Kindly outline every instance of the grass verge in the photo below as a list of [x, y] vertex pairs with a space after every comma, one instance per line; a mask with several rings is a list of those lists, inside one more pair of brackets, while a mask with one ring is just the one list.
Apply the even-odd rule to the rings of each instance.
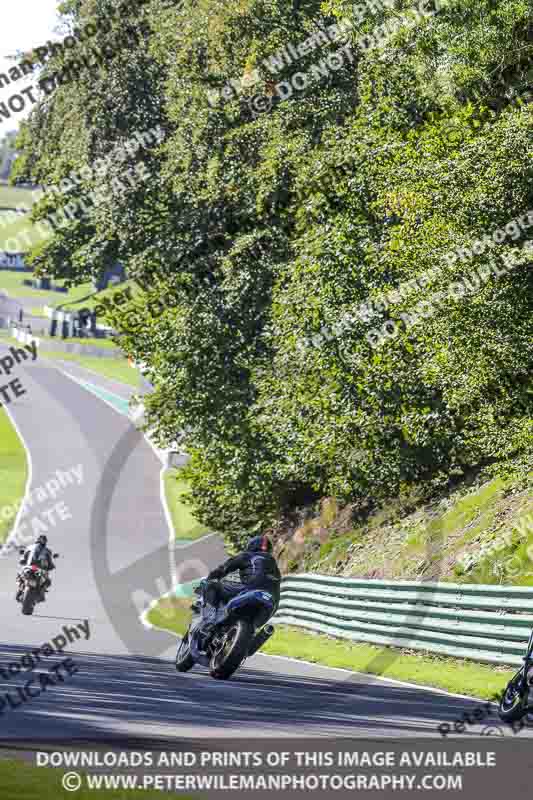
[[[128, 385], [135, 389], [140, 389], [142, 385], [142, 377], [138, 370], [130, 366], [127, 359], [85, 356], [59, 351], [50, 351], [40, 347], [39, 352], [39, 358], [68, 361], [75, 363], [106, 378]], [[0, 331], [0, 343], [7, 345], [12, 345], [20, 347], [20, 342], [5, 334]], [[75, 340], [81, 342], [85, 340]]]
[[80, 338], [74, 338], [70, 337], [64, 338], [45, 336], [39, 336], [42, 344], [41, 346], [45, 349], [48, 342], [60, 342], [68, 344], [89, 345], [97, 347], [103, 350], [108, 350], [117, 353], [121, 353], [120, 349], [113, 340], [104, 338], [94, 338], [90, 337]]
[[[173, 524], [176, 540], [194, 540], [208, 533], [208, 529], [196, 520], [191, 511], [190, 507], [183, 502], [183, 495], [189, 491], [189, 484], [181, 475], [181, 470], [173, 468], [166, 471], [164, 475], [165, 493]], [[155, 627], [169, 630], [180, 636], [185, 633], [191, 621], [192, 615], [191, 607], [192, 597], [191, 585], [187, 584], [181, 587], [181, 596], [162, 597], [147, 616], [147, 621]]]
[[[451, 692], [487, 699], [503, 688], [516, 670], [430, 654], [419, 654], [397, 649], [364, 644], [357, 644], [316, 633], [309, 633], [286, 626], [277, 626], [275, 633], [262, 649], [265, 654], [280, 655], [383, 677], [439, 688]], [[391, 651], [397, 653], [397, 657], [391, 660]]]
[[33, 223], [29, 221], [29, 213], [14, 213], [16, 209], [31, 208], [35, 201], [32, 190], [21, 187], [10, 186], [0, 183], [0, 250], [12, 250], [15, 243], [8, 240], [18, 238], [20, 234], [26, 232], [28, 239], [22, 237], [14, 249], [18, 251], [28, 251], [28, 241], [32, 245], [45, 240], [42, 235]]
[[[33, 275], [31, 272], [19, 272], [11, 270], [0, 270], [0, 290], [6, 290], [12, 298], [21, 297], [37, 298], [42, 301], [43, 305], [49, 305], [54, 306], [67, 303], [75, 303], [85, 296], [95, 292], [94, 286], [91, 282], [87, 282], [80, 285], [71, 287], [66, 293], [35, 289], [24, 285], [22, 280], [32, 279]], [[53, 285], [64, 286], [65, 281], [60, 279], [53, 279]]]
[[[357, 644], [316, 633], [306, 632], [285, 625], [277, 625], [275, 633], [260, 651], [265, 654], [285, 656], [310, 662], [442, 689], [451, 692], [488, 700], [504, 687], [516, 670], [428, 654], [421, 654], [364, 644]], [[149, 612], [148, 621], [155, 626], [182, 635], [188, 626], [192, 614], [190, 610], [191, 598], [164, 598]], [[398, 655], [391, 661], [391, 651]]]
[[[0, 484], [0, 508], [18, 505], [24, 495], [28, 472], [27, 467], [25, 450], [5, 410], [0, 408], [0, 473], [2, 477]], [[4, 541], [12, 526], [16, 513], [6, 520], [0, 513], [0, 541]]]
[[34, 225], [29, 219], [29, 214], [21, 214], [14, 218], [9, 218], [4, 215], [3, 223], [0, 227], [0, 250], [13, 250], [14, 246], [16, 251], [25, 253], [32, 247], [48, 240], [50, 236], [45, 234]]
[[75, 354], [49, 351], [39, 351], [39, 355], [46, 358], [68, 361], [75, 363], [106, 378], [117, 381], [137, 389], [141, 388], [141, 375], [135, 368], [131, 367], [126, 359], [80, 356]]
[[191, 606], [192, 598], [174, 597], [167, 597], [159, 600], [158, 604], [148, 613], [147, 620], [155, 627], [171, 631], [181, 637], [186, 631], [190, 623], [192, 616]]
[[189, 796], [161, 791], [127, 790], [113, 790], [81, 789], [75, 793], [64, 790], [62, 786], [62, 777], [69, 771], [65, 769], [52, 769], [34, 766], [15, 760], [0, 761], [0, 785], [2, 789], [2, 797], [23, 800], [64, 800], [74, 797], [78, 800], [96, 800], [100, 798], [108, 800], [128, 800], [132, 798], [144, 798], [144, 800], [157, 800], [157, 798], [172, 796], [176, 800], [188, 800]]
[[184, 503], [183, 497], [189, 490], [189, 484], [181, 477], [179, 469], [168, 469], [164, 476], [164, 481], [166, 497], [172, 520], [176, 539], [196, 540], [207, 533], [208, 529], [196, 520], [191, 511], [191, 507]]
[[[140, 288], [135, 284], [133, 280], [127, 280], [121, 283], [111, 286], [101, 291], [84, 301], [81, 301], [75, 297], [71, 300], [69, 297], [68, 305], [65, 310], [72, 311], [80, 310], [76, 306], [92, 309], [108, 298], [113, 303], [114, 294], [122, 294], [129, 287], [132, 298], [141, 292]], [[106, 321], [105, 312], [99, 319]]]
[[24, 187], [16, 186], [11, 186], [4, 183], [0, 183], [0, 207], [6, 209], [16, 209], [20, 204], [25, 203], [31, 207], [34, 203], [33, 190]]

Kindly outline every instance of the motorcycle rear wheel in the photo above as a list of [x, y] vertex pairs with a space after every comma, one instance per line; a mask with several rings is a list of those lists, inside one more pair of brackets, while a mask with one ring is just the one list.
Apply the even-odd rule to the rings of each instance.
[[257, 633], [249, 646], [249, 649], [247, 657], [249, 658], [257, 652], [268, 640], [272, 636], [274, 632], [274, 627], [271, 625], [265, 625], [263, 629], [258, 633]]
[[250, 642], [253, 636], [253, 630], [251, 625], [245, 620], [238, 620], [232, 623], [224, 635], [224, 642], [221, 648], [214, 653], [210, 661], [209, 670], [211, 676], [216, 679], [225, 680], [229, 678], [238, 668], [247, 655]]
[[175, 665], [177, 672], [185, 672], [190, 670], [194, 665], [195, 661], [190, 652], [189, 643], [188, 645], [189, 636], [188, 631], [181, 641], [176, 654]]
[[529, 692], [527, 687], [525, 693], [519, 688], [521, 681], [515, 678], [510, 681], [500, 702], [499, 709], [499, 716], [502, 721], [511, 723], [519, 720], [525, 716], [528, 702], [528, 698]]
[[24, 592], [22, 603], [22, 614], [27, 615], [32, 615], [34, 610], [35, 605], [37, 601], [37, 594], [33, 588], [27, 587]]

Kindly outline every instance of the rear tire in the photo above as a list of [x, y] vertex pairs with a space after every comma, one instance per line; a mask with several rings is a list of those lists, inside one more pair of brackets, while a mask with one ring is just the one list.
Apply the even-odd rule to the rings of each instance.
[[25, 615], [32, 615], [34, 610], [35, 604], [37, 601], [35, 590], [29, 587], [25, 590], [22, 601], [22, 613]]
[[518, 688], [518, 681], [512, 679], [508, 685], [499, 705], [499, 716], [502, 721], [510, 723], [520, 720], [526, 715], [526, 710], [528, 703], [528, 698], [529, 692], [526, 688], [525, 698]]
[[249, 658], [257, 652], [270, 638], [274, 632], [274, 627], [271, 625], [265, 625], [263, 629], [258, 633], [252, 641], [249, 647], [248, 655], [247, 657]]
[[226, 680], [236, 671], [242, 662], [247, 657], [249, 644], [253, 636], [253, 628], [246, 620], [238, 620], [230, 625], [225, 635], [223, 647], [212, 656], [209, 668], [210, 674], [213, 678], [220, 680]]
[[189, 646], [188, 644], [189, 636], [188, 631], [181, 641], [177, 651], [175, 662], [176, 670], [179, 672], [188, 672], [194, 665], [195, 661], [190, 652]]

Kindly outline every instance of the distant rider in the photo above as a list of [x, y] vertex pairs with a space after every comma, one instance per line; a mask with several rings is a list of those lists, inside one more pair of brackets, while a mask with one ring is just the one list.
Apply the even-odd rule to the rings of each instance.
[[[35, 565], [46, 572], [46, 579], [43, 588], [44, 592], [48, 591], [51, 585], [51, 581], [48, 574], [51, 570], [55, 569], [51, 551], [47, 546], [48, 541], [46, 535], [40, 535], [34, 544], [28, 546], [19, 561], [20, 566], [28, 566]], [[17, 599], [20, 599], [18, 592]]]
[[254, 590], [260, 590], [268, 593], [272, 596], [274, 603], [273, 614], [279, 605], [281, 575], [276, 561], [272, 554], [272, 544], [266, 536], [256, 536], [248, 542], [246, 550], [236, 556], [229, 559], [223, 564], [209, 573], [208, 581], [218, 580], [233, 572], [240, 571], [240, 583], [226, 581], [211, 584], [208, 588], [206, 594], [206, 599], [211, 607], [204, 610], [204, 617], [207, 622], [215, 622], [217, 615], [217, 606], [220, 602], [225, 603], [243, 592]]

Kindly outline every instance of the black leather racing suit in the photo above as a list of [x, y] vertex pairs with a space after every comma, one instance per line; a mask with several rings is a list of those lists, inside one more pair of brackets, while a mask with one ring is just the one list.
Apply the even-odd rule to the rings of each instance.
[[210, 603], [216, 606], [218, 598], [224, 603], [243, 592], [256, 589], [268, 592], [272, 595], [274, 602], [274, 613], [278, 606], [280, 597], [280, 586], [281, 576], [275, 559], [270, 553], [261, 551], [253, 552], [245, 551], [228, 560], [223, 564], [209, 573], [208, 580], [220, 579], [233, 572], [240, 571], [240, 583], [234, 582], [222, 582], [214, 586], [217, 597], [214, 596], [214, 592], [210, 592], [207, 598]]

